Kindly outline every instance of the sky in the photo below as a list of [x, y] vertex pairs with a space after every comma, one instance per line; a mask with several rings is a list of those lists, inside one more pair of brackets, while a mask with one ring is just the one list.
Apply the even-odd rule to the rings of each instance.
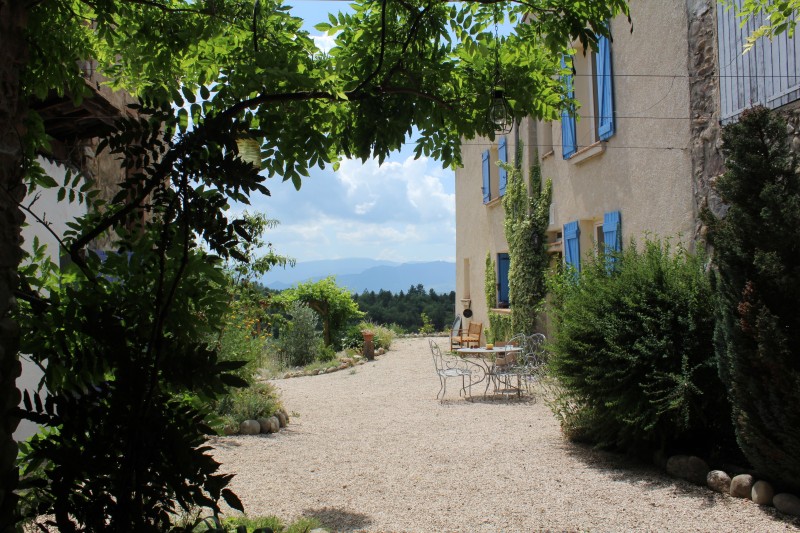
[[[424, 157], [414, 160], [412, 139], [400, 152], [392, 154], [380, 167], [375, 159], [362, 165], [360, 160], [344, 160], [336, 173], [328, 165], [324, 171], [314, 167], [297, 192], [290, 181], [281, 182], [280, 177], [269, 179], [266, 184], [272, 196], [253, 195], [247, 210], [261, 212], [281, 223], [264, 237], [277, 253], [289, 256], [300, 262], [316, 260], [361, 257], [401, 262], [455, 260], [455, 216], [454, 171], [443, 168], [440, 162]], [[327, 13], [346, 10], [349, 4], [339, 1], [289, 0], [293, 14], [305, 20], [304, 27], [322, 47], [332, 41], [312, 27], [319, 22], [327, 21]]]

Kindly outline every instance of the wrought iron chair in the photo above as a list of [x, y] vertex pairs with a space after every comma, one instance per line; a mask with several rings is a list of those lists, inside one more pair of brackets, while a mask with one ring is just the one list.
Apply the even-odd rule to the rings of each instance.
[[[521, 396], [522, 388], [518, 359], [521, 352], [514, 352], [507, 352], [500, 356], [496, 357], [490, 369], [490, 375], [491, 383], [494, 387], [494, 394], [499, 394], [506, 398], [512, 395]], [[517, 346], [522, 347], [524, 338], [518, 335], [503, 344], [503, 342], [497, 346]]]
[[445, 357], [442, 353], [437, 343], [429, 338], [429, 343], [431, 350], [436, 371], [440, 381], [440, 388], [436, 398], [443, 401], [446, 394], [446, 383], [449, 378], [462, 378], [462, 387], [459, 395], [466, 394], [467, 388], [467, 378], [469, 378], [470, 393], [471, 393], [472, 375], [471, 363], [467, 361], [450, 357]]
[[534, 384], [540, 380], [544, 372], [547, 355], [545, 347], [546, 339], [545, 335], [541, 333], [536, 333], [529, 336], [524, 337], [522, 354], [518, 366], [518, 372], [521, 380], [524, 382], [526, 391], [530, 393]]

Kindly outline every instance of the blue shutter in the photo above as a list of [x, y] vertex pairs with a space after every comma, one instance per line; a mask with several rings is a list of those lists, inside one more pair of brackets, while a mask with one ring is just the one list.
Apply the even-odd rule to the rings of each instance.
[[573, 221], [564, 225], [563, 230], [563, 234], [565, 258], [566, 263], [574, 268], [578, 272], [580, 272], [580, 248], [579, 244], [580, 230], [578, 221]]
[[505, 253], [500, 253], [498, 256], [498, 301], [509, 303], [509, 281], [510, 259], [509, 255]]
[[489, 150], [485, 150], [482, 154], [482, 180], [483, 202], [486, 203], [491, 200], [490, 179], [489, 152]]
[[616, 253], [620, 252], [622, 247], [621, 238], [621, 213], [618, 211], [604, 213], [603, 231], [605, 259], [608, 272], [614, 270], [614, 265], [617, 259]]
[[606, 140], [614, 135], [615, 131], [613, 101], [613, 80], [611, 64], [610, 41], [605, 37], [599, 37], [598, 42], [597, 65], [597, 78], [598, 108], [599, 114], [598, 133], [600, 140]]
[[[506, 164], [508, 162], [507, 151], [507, 144], [506, 137], [502, 136], [499, 140], [498, 149], [498, 160]], [[499, 192], [499, 196], [503, 196], [505, 193], [507, 182], [507, 171], [503, 168], [499, 166], [498, 180]]]
[[605, 249], [616, 252], [621, 251], [621, 213], [618, 211], [605, 213], [603, 226], [604, 242]]
[[[561, 112], [562, 138], [562, 150], [563, 158], [567, 159], [573, 155], [577, 150], [576, 127], [574, 113], [571, 105]], [[564, 76], [563, 80], [567, 90], [567, 95], [570, 99], [574, 98], [573, 76], [570, 74]], [[567, 68], [565, 56], [562, 56], [561, 61], [562, 70]]]

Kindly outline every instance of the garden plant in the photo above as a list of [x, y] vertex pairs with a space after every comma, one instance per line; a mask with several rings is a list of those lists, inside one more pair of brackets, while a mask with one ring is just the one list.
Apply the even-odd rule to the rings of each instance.
[[568, 437], [626, 451], [690, 452], [716, 458], [734, 451], [729, 407], [723, 386], [718, 376], [712, 340], [714, 317], [707, 303], [713, 298], [704, 256], [680, 249], [673, 250], [668, 242], [646, 240], [639, 250], [633, 242], [616, 256], [613, 270], [603, 255], [585, 266], [579, 277], [569, 270], [554, 276], [552, 306], [557, 332], [551, 344], [550, 370], [559, 387], [557, 396], [552, 399], [552, 407]]
[[789, 150], [785, 120], [762, 106], [743, 112], [738, 123], [725, 127], [723, 134], [727, 172], [717, 181], [716, 189], [729, 207], [724, 219], [716, 220], [707, 212], [705, 218], [709, 226], [709, 240], [714, 250], [714, 281], [717, 315], [715, 342], [720, 374], [730, 397], [738, 442], [746, 457], [760, 473], [800, 490], [800, 414], [796, 407], [800, 402], [800, 318], [797, 308], [800, 297], [800, 162]]

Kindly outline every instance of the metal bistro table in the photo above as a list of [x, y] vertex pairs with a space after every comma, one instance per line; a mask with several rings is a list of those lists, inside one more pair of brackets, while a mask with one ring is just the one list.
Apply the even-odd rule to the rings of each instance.
[[[495, 346], [491, 349], [487, 348], [460, 348], [455, 351], [461, 358], [469, 358], [478, 370], [479, 368], [480, 379], [470, 383], [470, 390], [471, 386], [486, 381], [486, 386], [484, 392], [484, 397], [486, 397], [489, 387], [497, 374], [497, 368], [495, 364], [498, 358], [506, 358], [510, 354], [515, 354], [522, 351], [522, 348], [518, 346], [509, 345], [505, 346]], [[501, 392], [509, 392], [520, 393], [519, 387], [505, 389]]]

